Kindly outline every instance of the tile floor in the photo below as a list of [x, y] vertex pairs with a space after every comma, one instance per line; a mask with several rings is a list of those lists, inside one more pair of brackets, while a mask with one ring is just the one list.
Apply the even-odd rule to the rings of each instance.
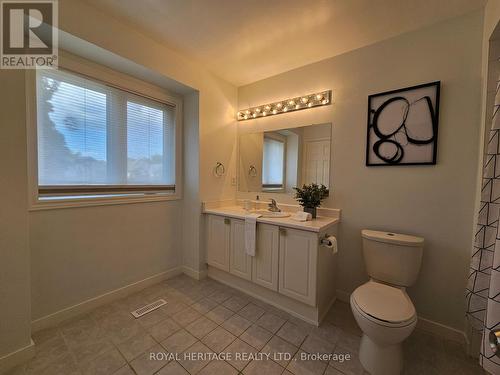
[[[321, 327], [315, 327], [299, 320], [280, 310], [212, 280], [196, 281], [185, 276], [179, 276], [148, 288], [124, 299], [99, 308], [86, 315], [64, 323], [55, 328], [36, 333], [33, 338], [36, 343], [36, 356], [28, 363], [12, 371], [10, 375], [29, 374], [52, 375], [150, 375], [191, 374], [210, 375], [241, 374], [248, 375], [273, 374], [298, 375], [320, 374], [333, 375], [365, 374], [357, 358], [361, 333], [352, 316], [348, 304], [335, 303]], [[467, 358], [462, 346], [416, 331], [405, 343], [405, 374], [482, 374], [481, 370], [475, 361]], [[169, 304], [137, 320], [130, 315], [130, 311], [159, 298], [165, 298]], [[336, 354], [330, 361], [311, 360], [307, 354], [319, 353]], [[150, 360], [152, 354], [157, 360]]]

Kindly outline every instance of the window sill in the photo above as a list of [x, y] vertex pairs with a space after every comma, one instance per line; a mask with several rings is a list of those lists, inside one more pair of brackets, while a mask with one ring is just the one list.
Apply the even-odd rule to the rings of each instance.
[[285, 189], [283, 188], [264, 188], [263, 186], [262, 191], [262, 192], [275, 193], [284, 193], [285, 191]]
[[170, 193], [168, 194], [153, 194], [149, 195], [145, 194], [121, 194], [103, 195], [87, 196], [83, 195], [77, 196], [62, 196], [37, 198], [36, 202], [33, 203], [29, 209], [29, 211], [49, 210], [58, 209], [100, 206], [130, 204], [167, 201], [181, 200], [182, 196], [178, 193]]

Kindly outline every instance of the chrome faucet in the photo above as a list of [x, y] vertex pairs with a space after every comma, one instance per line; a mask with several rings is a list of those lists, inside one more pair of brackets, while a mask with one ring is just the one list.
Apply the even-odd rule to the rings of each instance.
[[281, 209], [278, 208], [277, 203], [274, 199], [271, 199], [271, 203], [268, 204], [269, 208], [267, 209], [272, 212], [281, 212]]

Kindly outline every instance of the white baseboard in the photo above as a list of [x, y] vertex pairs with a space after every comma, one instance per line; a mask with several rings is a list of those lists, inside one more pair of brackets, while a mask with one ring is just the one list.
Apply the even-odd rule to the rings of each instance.
[[30, 344], [24, 347], [6, 355], [0, 358], [0, 374], [2, 374], [23, 363], [24, 363], [30, 359], [35, 355], [35, 345], [33, 341], [34, 340], [30, 340]]
[[440, 338], [456, 342], [463, 344], [467, 344], [467, 338], [465, 332], [459, 330], [448, 326], [422, 317], [418, 317], [416, 329], [422, 331], [424, 331]]
[[182, 268], [182, 272], [188, 276], [197, 280], [200, 280], [206, 278], [208, 274], [207, 270], [198, 271], [193, 269], [193, 268], [187, 266], [183, 266]]
[[160, 273], [109, 292], [103, 294], [66, 308], [51, 314], [35, 320], [31, 322], [32, 333], [43, 329], [55, 326], [63, 321], [86, 313], [100, 306], [114, 301], [141, 290], [145, 288], [158, 283], [166, 279], [182, 274], [182, 267], [177, 267]]
[[[456, 329], [440, 323], [418, 316], [416, 330], [424, 331], [435, 336], [448, 340], [461, 343], [462, 344], [466, 344], [467, 340], [465, 332]], [[337, 290], [337, 299], [341, 301], [346, 303], [350, 303], [350, 293], [342, 290]]]

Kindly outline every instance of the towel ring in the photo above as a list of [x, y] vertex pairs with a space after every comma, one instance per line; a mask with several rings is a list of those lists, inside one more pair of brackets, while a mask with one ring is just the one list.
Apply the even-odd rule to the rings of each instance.
[[256, 177], [257, 175], [257, 170], [255, 166], [254, 165], [250, 165], [248, 173], [250, 177]]
[[216, 166], [214, 168], [214, 175], [219, 178], [225, 175], [225, 169], [224, 165], [220, 162], [217, 162]]

